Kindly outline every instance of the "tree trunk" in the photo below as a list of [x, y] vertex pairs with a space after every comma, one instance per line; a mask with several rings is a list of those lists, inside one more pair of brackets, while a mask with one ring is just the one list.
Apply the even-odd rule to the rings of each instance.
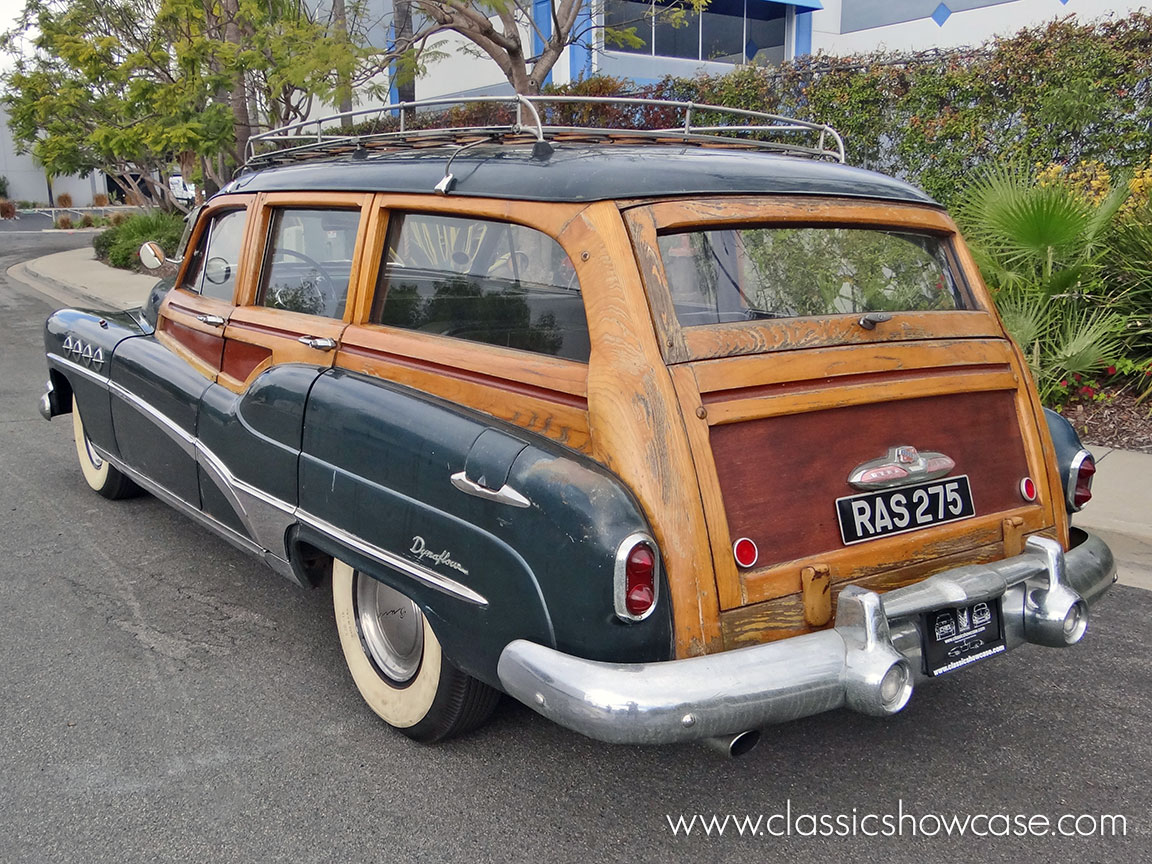
[[[352, 118], [348, 115], [352, 110], [352, 88], [349, 75], [340, 72], [336, 90], [338, 105], [338, 109], [341, 113], [341, 127], [345, 129], [351, 128], [353, 124]], [[345, 0], [332, 0], [332, 13], [333, 29], [339, 41], [347, 47], [349, 40]]]
[[[236, 143], [236, 164], [243, 164], [246, 157], [248, 139], [251, 134], [251, 122], [248, 109], [247, 83], [243, 70], [237, 70], [233, 77], [233, 87], [229, 97], [233, 118]], [[224, 28], [224, 41], [243, 49], [245, 38], [238, 21], [238, 0], [223, 0], [222, 6], [226, 17]]]

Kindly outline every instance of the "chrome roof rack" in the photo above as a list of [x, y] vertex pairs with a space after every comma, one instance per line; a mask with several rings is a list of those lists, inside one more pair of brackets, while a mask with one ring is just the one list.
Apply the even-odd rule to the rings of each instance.
[[[515, 96], [448, 98], [403, 102], [311, 119], [251, 136], [241, 172], [272, 166], [345, 156], [364, 157], [371, 151], [401, 151], [448, 145], [462, 146], [486, 142], [532, 143], [536, 153], [550, 152], [549, 142], [644, 144], [690, 144], [705, 147], [753, 149], [845, 162], [843, 138], [830, 126], [767, 113], [685, 101], [625, 97]], [[493, 117], [490, 125], [454, 125], [453, 107], [474, 114], [473, 106], [487, 105]], [[595, 125], [607, 118], [620, 126]], [[344, 122], [361, 129], [354, 131], [340, 126]]]

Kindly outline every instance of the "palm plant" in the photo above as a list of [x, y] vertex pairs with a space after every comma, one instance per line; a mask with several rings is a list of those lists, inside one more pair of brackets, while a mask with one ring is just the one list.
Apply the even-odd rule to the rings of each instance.
[[1103, 369], [1126, 353], [1129, 320], [1111, 295], [1103, 278], [1102, 264], [1110, 228], [1129, 191], [1122, 182], [1097, 201], [1059, 180], [1039, 184], [1031, 171], [1015, 166], [998, 166], [981, 174], [962, 192], [956, 214], [1010, 334], [1023, 348], [1044, 402], [1053, 402], [1062, 381], [1073, 375], [1089, 376]]

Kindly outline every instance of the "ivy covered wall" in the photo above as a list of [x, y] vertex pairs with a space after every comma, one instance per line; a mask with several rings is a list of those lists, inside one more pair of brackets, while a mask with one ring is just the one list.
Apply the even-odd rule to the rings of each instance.
[[971, 49], [902, 55], [807, 56], [776, 69], [741, 67], [726, 76], [667, 79], [641, 90], [641, 95], [689, 99], [781, 113], [832, 124], [845, 138], [849, 163], [906, 178], [948, 205], [975, 168], [990, 161], [1041, 165], [1098, 160], [1111, 169], [1132, 170], [1147, 165], [1152, 148], [1152, 14], [1138, 13], [1122, 18], [1082, 24], [1070, 17]]

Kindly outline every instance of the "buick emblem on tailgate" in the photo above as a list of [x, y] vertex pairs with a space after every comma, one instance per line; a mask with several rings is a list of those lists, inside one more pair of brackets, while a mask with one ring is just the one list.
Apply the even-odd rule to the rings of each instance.
[[901, 445], [890, 448], [886, 456], [860, 464], [853, 469], [848, 478], [849, 485], [861, 490], [884, 489], [936, 478], [948, 474], [955, 466], [954, 460], [944, 454], [936, 452], [921, 452], [911, 445]]

